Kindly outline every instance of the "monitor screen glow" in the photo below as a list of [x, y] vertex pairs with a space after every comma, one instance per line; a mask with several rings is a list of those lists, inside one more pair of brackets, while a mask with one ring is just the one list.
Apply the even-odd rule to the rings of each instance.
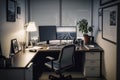
[[74, 26], [64, 26], [60, 27], [57, 27], [57, 39], [60, 40], [72, 40], [76, 38], [76, 27]]

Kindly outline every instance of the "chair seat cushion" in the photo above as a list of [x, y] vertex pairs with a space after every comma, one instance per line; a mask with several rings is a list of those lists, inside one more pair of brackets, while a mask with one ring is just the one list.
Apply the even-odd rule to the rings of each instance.
[[[55, 71], [59, 70], [60, 66], [59, 68], [59, 63], [57, 61], [53, 61], [53, 68]], [[50, 61], [44, 64], [46, 65], [46, 66], [50, 68], [52, 68], [52, 62]]]

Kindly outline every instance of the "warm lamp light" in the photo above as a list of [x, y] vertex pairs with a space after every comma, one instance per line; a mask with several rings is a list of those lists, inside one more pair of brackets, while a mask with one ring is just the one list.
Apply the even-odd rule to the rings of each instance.
[[25, 23], [25, 27], [24, 25], [26, 32], [25, 39], [26, 45], [27, 47], [30, 40], [30, 36], [29, 38], [30, 35], [29, 32], [33, 32], [38, 30], [37, 29], [35, 23], [36, 22], [30, 22], [26, 24]]
[[36, 27], [35, 22], [29, 22], [27, 26], [27, 27], [26, 31], [30, 32], [37, 31]]

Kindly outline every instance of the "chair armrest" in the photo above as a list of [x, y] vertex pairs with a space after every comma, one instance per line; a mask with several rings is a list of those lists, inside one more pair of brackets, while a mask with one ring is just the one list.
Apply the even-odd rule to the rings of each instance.
[[49, 59], [51, 62], [52, 68], [53, 70], [53, 61], [56, 59], [50, 56], [47, 56], [46, 59]]
[[52, 61], [56, 59], [50, 56], [47, 56], [46, 59], [48, 59]]

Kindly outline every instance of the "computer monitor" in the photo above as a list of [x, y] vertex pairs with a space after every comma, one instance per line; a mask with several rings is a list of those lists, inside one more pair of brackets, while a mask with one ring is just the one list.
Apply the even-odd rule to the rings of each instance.
[[40, 41], [47, 41], [47, 44], [49, 44], [49, 40], [56, 40], [56, 26], [39, 26], [39, 37]]
[[76, 31], [76, 27], [74, 26], [63, 26], [61, 27], [57, 27], [57, 39], [60, 40], [72, 40], [76, 39], [76, 35], [77, 35]]

